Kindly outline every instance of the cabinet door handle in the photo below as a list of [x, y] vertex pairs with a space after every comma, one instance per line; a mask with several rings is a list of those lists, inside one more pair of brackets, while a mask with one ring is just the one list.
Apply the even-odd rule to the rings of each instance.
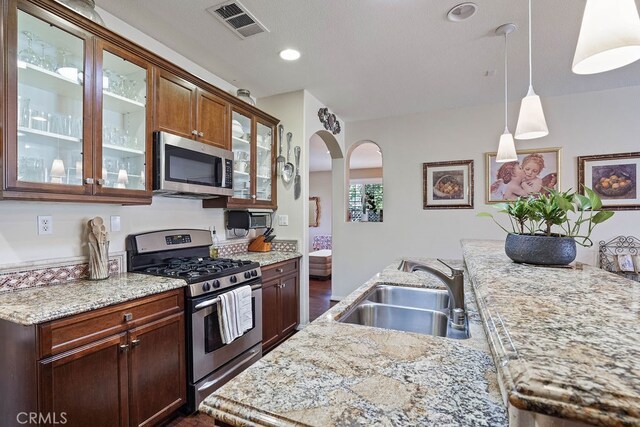
[[282, 273], [285, 271], [281, 268], [277, 268], [274, 270], [278, 273]]
[[256, 199], [256, 195], [255, 194], [251, 196], [253, 198], [251, 199]]
[[86, 178], [85, 180], [85, 184], [94, 184], [94, 179], [92, 178]]
[[205, 136], [204, 135], [204, 133], [202, 132], [198, 132], [198, 136], [201, 137]]
[[135, 339], [131, 341], [131, 347], [136, 347], [140, 345], [141, 341], [140, 339]]
[[128, 352], [129, 348], [129, 344], [121, 344], [119, 347], [122, 352]]
[[97, 185], [101, 186], [104, 185], [104, 179], [101, 178], [96, 180]]
[[199, 135], [198, 134], [198, 131], [194, 129], [194, 130], [191, 131], [191, 134], [195, 136]]
[[124, 321], [130, 321], [134, 318], [133, 317], [132, 313], [125, 313], [124, 316]]
[[284, 283], [281, 285], [283, 289], [284, 288], [286, 287], [286, 283]]

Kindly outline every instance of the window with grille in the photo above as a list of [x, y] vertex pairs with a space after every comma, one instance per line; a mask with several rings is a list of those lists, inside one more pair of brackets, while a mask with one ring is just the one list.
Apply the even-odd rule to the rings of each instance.
[[382, 222], [383, 202], [383, 184], [351, 184], [349, 188], [349, 217], [352, 222], [359, 222], [363, 221], [372, 222]]

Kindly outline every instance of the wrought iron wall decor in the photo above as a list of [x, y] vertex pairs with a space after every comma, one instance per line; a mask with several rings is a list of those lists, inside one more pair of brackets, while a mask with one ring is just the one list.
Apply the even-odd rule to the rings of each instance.
[[621, 271], [616, 258], [620, 255], [630, 255], [637, 259], [640, 254], [640, 239], [633, 236], [618, 236], [608, 241], [599, 241], [599, 264], [602, 269], [624, 276], [633, 280], [640, 281], [639, 266], [636, 265], [636, 272]]
[[325, 129], [331, 132], [335, 135], [340, 133], [341, 129], [341, 126], [335, 115], [335, 114], [329, 112], [328, 108], [320, 108], [318, 112], [318, 116], [320, 121], [323, 125]]

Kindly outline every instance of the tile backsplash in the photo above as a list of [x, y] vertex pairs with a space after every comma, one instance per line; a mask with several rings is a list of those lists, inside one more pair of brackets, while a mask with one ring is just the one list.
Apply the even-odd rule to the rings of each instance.
[[[88, 259], [84, 257], [73, 257], [75, 258], [58, 259], [34, 262], [4, 267], [0, 267], [0, 292], [8, 292], [22, 289], [60, 284], [80, 279], [88, 279]], [[246, 252], [250, 241], [249, 238], [241, 241], [235, 240], [229, 242], [225, 241], [220, 243], [219, 252], [219, 257], [232, 257], [236, 254]], [[126, 252], [115, 252], [110, 254], [109, 269], [110, 274], [116, 274], [126, 271]], [[297, 252], [297, 240], [281, 240], [272, 242], [272, 251]]]

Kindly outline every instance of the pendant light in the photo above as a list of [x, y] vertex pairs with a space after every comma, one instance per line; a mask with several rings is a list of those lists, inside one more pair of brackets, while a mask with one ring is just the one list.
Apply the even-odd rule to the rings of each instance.
[[501, 26], [496, 29], [496, 34], [500, 35], [504, 35], [505, 41], [504, 69], [505, 73], [505, 127], [504, 132], [501, 136], [499, 142], [499, 146], [496, 158], [496, 162], [501, 163], [513, 161], [517, 161], [517, 155], [513, 137], [508, 128], [508, 48], [508, 35], [516, 29], [515, 24], [509, 23]]
[[533, 89], [532, 66], [532, 21], [531, 0], [529, 0], [529, 75], [530, 79], [528, 93], [522, 101], [517, 125], [515, 135], [516, 139], [526, 140], [540, 138], [548, 135], [549, 133], [540, 99]]
[[640, 59], [640, 17], [634, 0], [587, 0], [573, 63], [572, 71], [577, 74], [593, 74], [607, 71], [622, 67]]

